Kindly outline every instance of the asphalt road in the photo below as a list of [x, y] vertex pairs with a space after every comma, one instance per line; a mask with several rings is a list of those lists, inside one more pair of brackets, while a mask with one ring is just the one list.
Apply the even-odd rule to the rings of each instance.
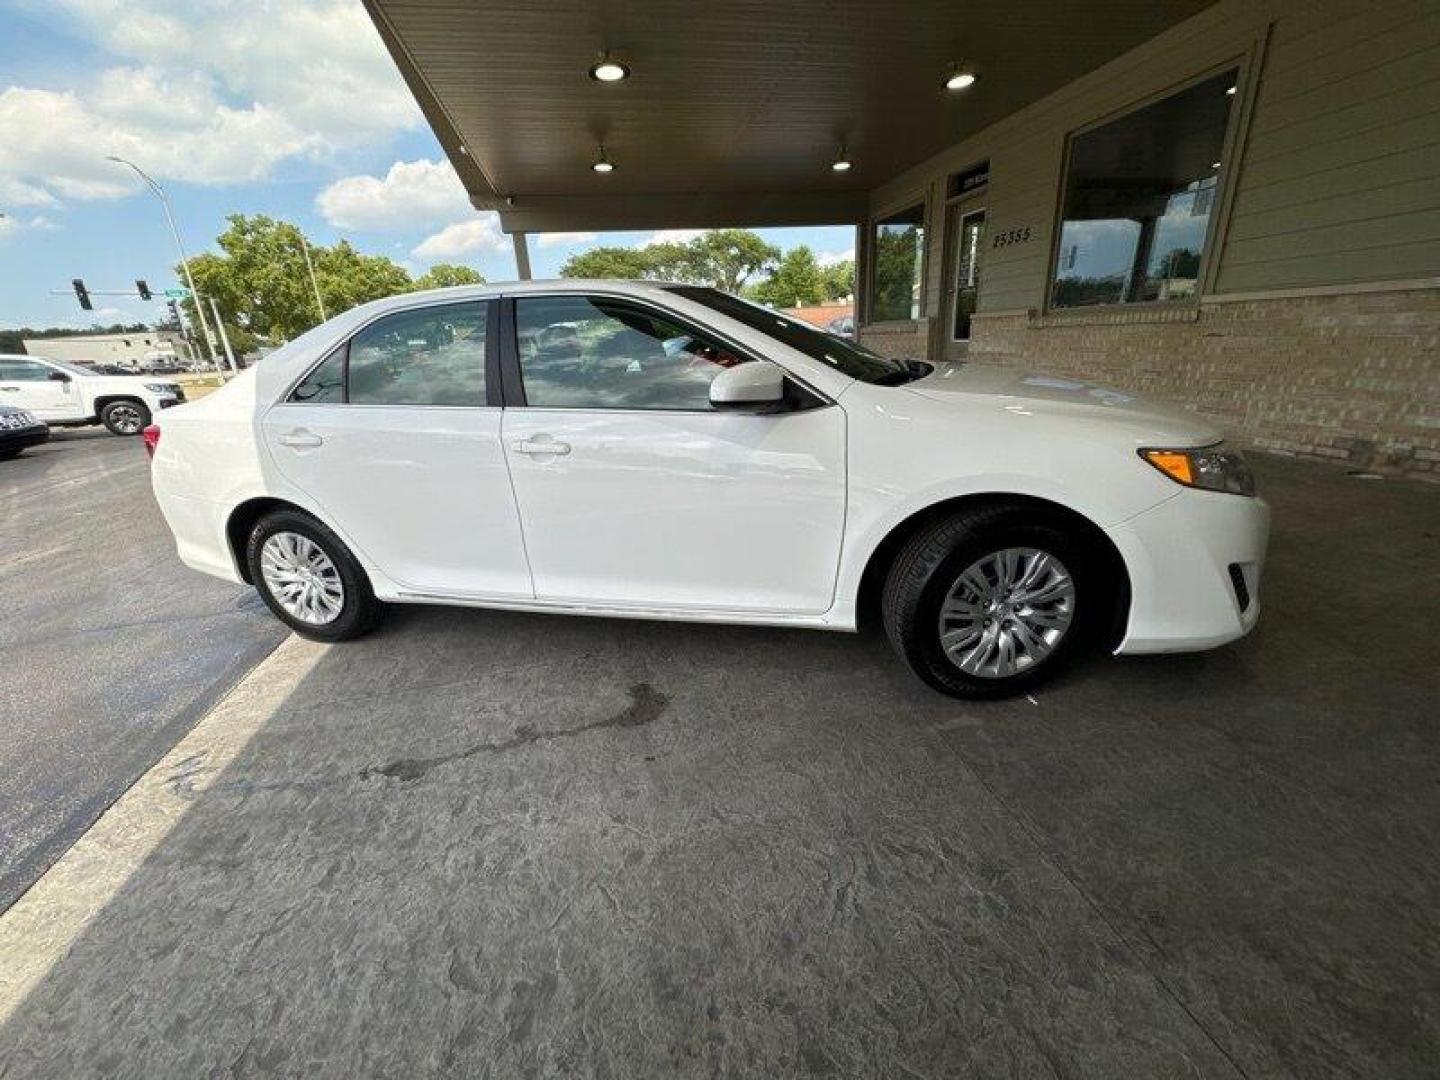
[[283, 638], [282, 629], [251, 591], [197, 574], [181, 565], [149, 488], [148, 464], [139, 440], [115, 438], [100, 430], [58, 431], [51, 443], [0, 464], [0, 912], [9, 907], [112, 802], [189, 730], [206, 709]]

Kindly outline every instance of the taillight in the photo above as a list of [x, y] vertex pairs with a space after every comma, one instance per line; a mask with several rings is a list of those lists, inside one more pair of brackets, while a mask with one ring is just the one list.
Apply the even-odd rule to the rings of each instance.
[[161, 437], [161, 430], [159, 425], [151, 424], [143, 429], [142, 436], [145, 449], [149, 457], [153, 458]]

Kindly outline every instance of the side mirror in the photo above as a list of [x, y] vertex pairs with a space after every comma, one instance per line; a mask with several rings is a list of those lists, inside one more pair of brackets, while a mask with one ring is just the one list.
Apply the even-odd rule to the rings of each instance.
[[66, 383], [71, 382], [71, 376], [67, 373], [55, 370], [51, 370], [47, 377], [51, 381]]
[[785, 401], [785, 371], [776, 364], [763, 360], [755, 360], [722, 370], [711, 382], [709, 395], [711, 406], [718, 410], [739, 410], [757, 412], [771, 411]]

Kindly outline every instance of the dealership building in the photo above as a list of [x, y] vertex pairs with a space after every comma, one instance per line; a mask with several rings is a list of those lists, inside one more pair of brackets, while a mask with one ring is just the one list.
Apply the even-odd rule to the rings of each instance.
[[[861, 341], [886, 354], [1006, 364], [1091, 380], [1185, 404], [1254, 446], [1365, 468], [1440, 479], [1440, 0], [1092, 0], [960, 5], [948, 2], [643, 3], [365, 0], [378, 28], [478, 209], [497, 211], [528, 277], [527, 233], [582, 230], [855, 224], [857, 232], [857, 325]], [[594, 76], [600, 60], [622, 77], [610, 83]]]

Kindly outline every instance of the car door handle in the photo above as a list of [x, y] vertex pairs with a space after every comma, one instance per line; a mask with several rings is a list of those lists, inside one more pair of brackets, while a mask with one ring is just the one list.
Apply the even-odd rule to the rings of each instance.
[[323, 445], [324, 439], [320, 436], [302, 429], [280, 435], [277, 440], [283, 446], [298, 449], [308, 449], [317, 448]]
[[548, 438], [528, 439], [514, 443], [513, 448], [516, 452], [533, 456], [554, 455], [565, 455], [571, 453], [571, 446], [566, 443], [553, 440]]
[[7, 392], [19, 392], [21, 388], [17, 386], [4, 386], [0, 388], [0, 390]]

